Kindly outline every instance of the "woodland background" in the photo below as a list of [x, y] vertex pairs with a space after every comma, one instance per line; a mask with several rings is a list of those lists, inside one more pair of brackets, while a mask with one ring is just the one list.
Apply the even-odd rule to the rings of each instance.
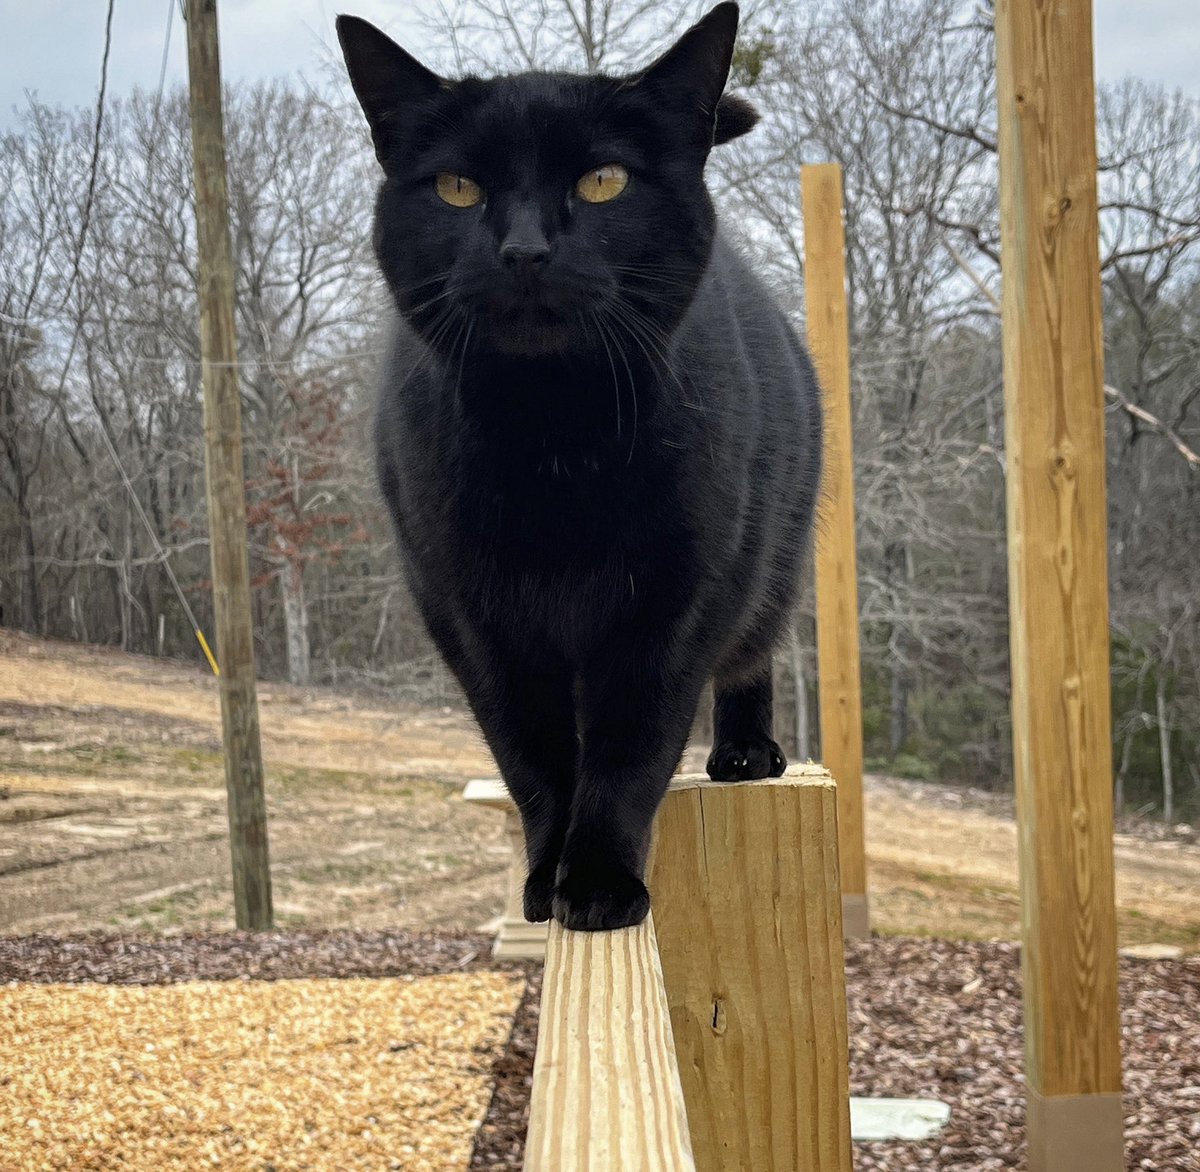
[[[950, 0], [835, 0], [809, 19], [777, 0], [747, 9], [731, 86], [757, 103], [764, 123], [744, 140], [713, 152], [709, 178], [723, 212], [802, 327], [804, 312], [798, 166], [833, 159], [845, 168], [852, 332], [860, 590], [868, 765], [904, 776], [1006, 789], [1011, 783], [993, 28], [989, 7]], [[58, 109], [32, 100], [0, 139], [0, 623], [38, 635], [117, 645], [131, 652], [200, 659], [195, 637], [168, 579], [173, 570], [201, 624], [210, 631], [192, 180], [186, 93], [168, 90], [108, 96], [97, 135], [96, 109]], [[445, 703], [455, 696], [405, 592], [373, 481], [367, 442], [383, 295], [369, 251], [369, 225], [377, 174], [361, 118], [335, 61], [323, 76], [230, 88], [227, 124], [258, 659], [265, 677], [385, 689], [394, 696]], [[1115, 783], [1119, 805], [1176, 819], [1200, 813], [1200, 102], [1132, 77], [1097, 90], [1105, 331]], [[450, 71], [549, 67], [621, 70], [643, 62], [696, 14], [694, 5], [643, 0], [425, 0], [424, 16], [448, 51], [432, 64]], [[811, 590], [778, 661], [779, 725], [786, 747], [817, 753]]]

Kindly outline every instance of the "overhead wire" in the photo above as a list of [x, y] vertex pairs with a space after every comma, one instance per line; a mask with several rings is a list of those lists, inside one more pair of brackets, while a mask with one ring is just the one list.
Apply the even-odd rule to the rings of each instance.
[[[109, 433], [107, 422], [93, 397], [90, 401], [100, 425], [99, 430], [105, 446], [118, 472], [139, 517], [163, 566], [200, 646], [214, 675], [220, 675], [218, 664], [170, 563], [169, 558], [139, 498]], [[92, 157], [74, 265], [64, 298], [64, 304], [69, 297], [80, 272], [96, 189], [102, 148], [105, 105], [115, 0], [108, 0], [96, 111]], [[63, 383], [73, 359], [83, 326], [83, 313], [75, 323], [63, 370]], [[173, 12], [169, 17], [160, 75], [160, 87], [155, 109], [156, 124], [165, 75]]]

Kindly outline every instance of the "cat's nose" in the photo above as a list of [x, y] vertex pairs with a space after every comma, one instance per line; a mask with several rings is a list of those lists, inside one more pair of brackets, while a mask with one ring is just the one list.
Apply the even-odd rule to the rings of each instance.
[[550, 256], [551, 248], [540, 223], [540, 218], [533, 207], [525, 206], [517, 209], [513, 215], [506, 234], [500, 245], [499, 255], [506, 268], [518, 268], [532, 269], [545, 263]]
[[501, 245], [500, 256], [506, 267], [535, 267], [545, 263], [551, 253], [550, 244], [543, 238], [536, 239], [522, 239], [516, 240], [508, 239]]

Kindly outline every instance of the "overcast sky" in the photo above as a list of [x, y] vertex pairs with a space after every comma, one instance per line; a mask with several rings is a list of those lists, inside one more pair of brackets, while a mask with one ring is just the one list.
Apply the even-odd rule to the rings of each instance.
[[[0, 0], [0, 125], [12, 124], [13, 107], [23, 104], [26, 91], [35, 91], [42, 100], [67, 105], [92, 104], [97, 89], [106, 4], [101, 0]], [[375, 21], [419, 53], [425, 46], [425, 34], [411, 21], [412, 5], [398, 0], [220, 0], [223, 67], [226, 79], [318, 73], [332, 61], [333, 19], [338, 11], [349, 11]], [[1098, 77], [1108, 81], [1130, 73], [1200, 95], [1200, 2], [1196, 0], [1096, 0], [1095, 36]], [[124, 93], [137, 84], [151, 89], [157, 85], [171, 0], [116, 0], [110, 79], [111, 92]], [[176, 10], [172, 23], [167, 82], [183, 81], [185, 64], [183, 24]]]

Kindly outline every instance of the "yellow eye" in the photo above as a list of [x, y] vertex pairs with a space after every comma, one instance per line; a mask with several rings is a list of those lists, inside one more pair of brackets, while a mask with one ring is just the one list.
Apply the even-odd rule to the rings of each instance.
[[439, 172], [436, 177], [436, 192], [444, 202], [457, 207], [468, 208], [476, 205], [482, 200], [482, 190], [474, 181], [464, 176], [447, 172]]
[[629, 172], [619, 164], [607, 164], [587, 172], [576, 184], [576, 193], [584, 200], [591, 203], [601, 203], [610, 201], [622, 193], [629, 181]]

